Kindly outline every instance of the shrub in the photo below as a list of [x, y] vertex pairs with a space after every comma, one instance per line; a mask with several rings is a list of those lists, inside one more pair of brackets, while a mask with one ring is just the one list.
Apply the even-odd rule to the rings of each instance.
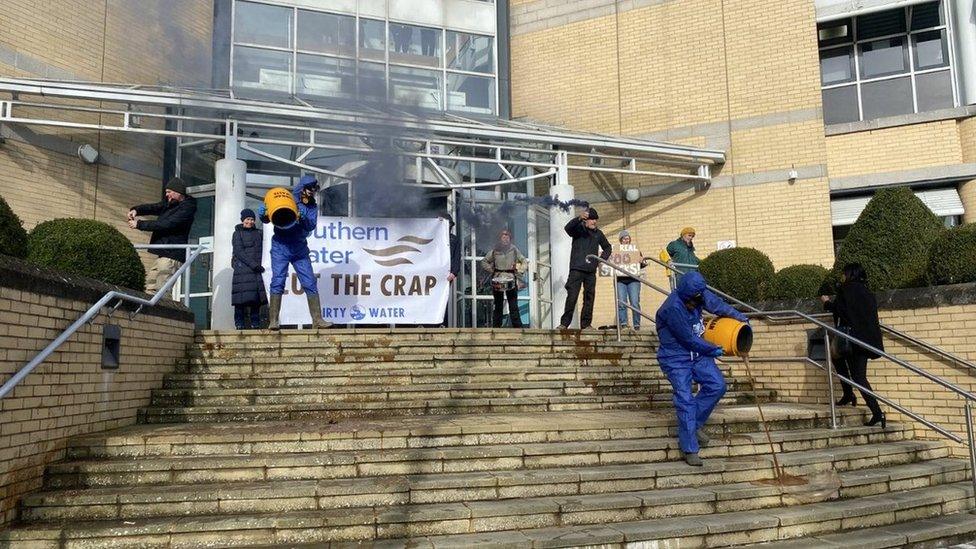
[[699, 270], [710, 285], [742, 301], [757, 301], [760, 296], [760, 287], [767, 283], [774, 274], [774, 270], [771, 260], [764, 253], [752, 248], [742, 247], [716, 251], [705, 258], [699, 266]]
[[28, 240], [27, 233], [23, 227], [20, 219], [12, 210], [4, 199], [0, 196], [0, 254], [23, 258], [27, 256], [28, 245], [27, 244]]
[[930, 260], [928, 268], [928, 279], [931, 284], [950, 284], [970, 282], [976, 282], [976, 224], [967, 224], [945, 232], [943, 236], [935, 241], [931, 249]]
[[767, 299], [796, 299], [813, 298], [821, 295], [820, 290], [828, 274], [828, 270], [822, 266], [801, 264], [787, 267], [775, 273], [764, 288], [762, 298]]
[[85, 276], [116, 285], [141, 291], [145, 289], [145, 270], [135, 249], [122, 233], [106, 223], [85, 219], [57, 219], [39, 224], [30, 232], [28, 259], [33, 262], [69, 273]]
[[935, 241], [945, 230], [941, 222], [910, 189], [906, 188], [882, 189], [873, 197], [850, 230], [837, 255], [833, 271], [837, 274], [846, 263], [859, 262], [866, 270], [870, 288], [875, 291], [914, 287], [925, 285], [930, 249]]

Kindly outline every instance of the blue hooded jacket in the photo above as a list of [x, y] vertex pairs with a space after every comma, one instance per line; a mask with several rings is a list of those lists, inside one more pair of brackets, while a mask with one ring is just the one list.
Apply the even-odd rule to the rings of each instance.
[[[658, 360], [666, 367], [690, 367], [699, 355], [704, 355], [712, 352], [719, 347], [708, 342], [701, 337], [704, 332], [704, 324], [702, 318], [702, 309], [718, 316], [734, 318], [743, 322], [748, 322], [747, 317], [730, 306], [723, 300], [707, 289], [704, 277], [698, 271], [692, 271], [681, 277], [676, 289], [665, 301], [658, 310], [655, 317], [656, 327], [659, 337]], [[703, 295], [703, 305], [689, 312], [684, 303], [700, 292]]]
[[[289, 245], [300, 243], [304, 244], [316, 227], [318, 211], [314, 198], [310, 199], [307, 204], [302, 202], [301, 193], [307, 186], [319, 184], [313, 175], [304, 175], [291, 191], [299, 212], [299, 219], [293, 224], [287, 228], [274, 227], [274, 239]], [[265, 215], [263, 221], [267, 223]]]

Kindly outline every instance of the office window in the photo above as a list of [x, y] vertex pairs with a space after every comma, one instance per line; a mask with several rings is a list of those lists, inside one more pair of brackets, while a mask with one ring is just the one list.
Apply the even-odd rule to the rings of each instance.
[[298, 17], [297, 40], [298, 50], [339, 56], [354, 57], [356, 52], [356, 45], [355, 41], [356, 31], [355, 17], [338, 15], [307, 10], [298, 10]]
[[486, 73], [494, 73], [494, 54], [492, 46], [492, 37], [456, 32], [447, 32], [447, 68], [456, 70]]
[[389, 24], [389, 47], [390, 63], [418, 65], [422, 65], [436, 68], [441, 66], [442, 57], [441, 52], [441, 31], [437, 29], [394, 23]]
[[818, 24], [818, 34], [824, 118], [826, 124], [840, 123], [935, 110], [954, 106], [953, 69], [950, 59], [949, 30], [946, 25], [944, 1], [936, 1]]
[[293, 9], [250, 2], [241, 1], [236, 3], [236, 8], [234, 30], [234, 41], [240, 43], [282, 48], [291, 48], [292, 24]]

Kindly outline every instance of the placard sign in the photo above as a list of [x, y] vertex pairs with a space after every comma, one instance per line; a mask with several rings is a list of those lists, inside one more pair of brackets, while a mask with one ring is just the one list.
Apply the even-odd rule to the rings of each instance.
[[[642, 255], [637, 245], [632, 243], [627, 245], [621, 244], [614, 245], [610, 261], [620, 266], [625, 270], [635, 276], [640, 276]], [[608, 266], [601, 263], [599, 269], [600, 276], [612, 276], [615, 271]], [[617, 276], [626, 276], [618, 271], [616, 272]]]

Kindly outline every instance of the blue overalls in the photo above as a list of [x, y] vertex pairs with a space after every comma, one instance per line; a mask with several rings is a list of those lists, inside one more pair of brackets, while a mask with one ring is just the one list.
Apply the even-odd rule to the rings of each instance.
[[[298, 184], [291, 190], [299, 211], [299, 219], [286, 229], [275, 226], [270, 251], [272, 273], [270, 293], [276, 295], [283, 295], [286, 283], [289, 264], [293, 265], [304, 292], [309, 295], [318, 295], [317, 283], [309, 256], [307, 238], [316, 227], [318, 214], [316, 203], [312, 199], [307, 205], [301, 201], [301, 193], [308, 185], [317, 185], [316, 179], [312, 176], [307, 175], [302, 177]], [[263, 205], [260, 214], [266, 220]]]

